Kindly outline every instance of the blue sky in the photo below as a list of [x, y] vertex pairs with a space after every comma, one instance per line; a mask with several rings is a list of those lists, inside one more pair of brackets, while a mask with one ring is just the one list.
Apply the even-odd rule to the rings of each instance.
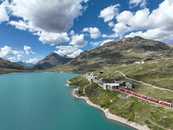
[[61, 55], [65, 55], [70, 57], [74, 57], [78, 55], [83, 51], [100, 46], [104, 41], [117, 40], [126, 37], [130, 37], [139, 36], [150, 39], [162, 41], [170, 44], [173, 40], [173, 17], [172, 13], [173, 9], [173, 0], [50, 0], [29, 0], [1, 0], [0, 5], [0, 57], [13, 61], [21, 61], [29, 63], [35, 63], [40, 59], [52, 52], [55, 52]]

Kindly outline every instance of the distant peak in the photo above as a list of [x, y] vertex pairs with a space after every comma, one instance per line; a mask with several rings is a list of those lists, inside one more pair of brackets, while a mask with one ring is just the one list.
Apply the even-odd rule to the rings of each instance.
[[59, 55], [57, 53], [53, 52], [48, 55]]
[[62, 57], [66, 58], [67, 58], [67, 57], [59, 54], [55, 52], [53, 52], [49, 54], [48, 57], [52, 56], [57, 57], [61, 57], [64, 58]]
[[145, 39], [139, 36], [134, 36], [136, 37], [129, 37], [122, 40], [125, 40], [129, 41], [134, 40], [143, 40]]

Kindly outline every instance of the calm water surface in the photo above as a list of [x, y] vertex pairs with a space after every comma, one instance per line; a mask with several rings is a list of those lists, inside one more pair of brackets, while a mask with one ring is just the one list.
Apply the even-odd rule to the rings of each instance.
[[82, 101], [75, 99], [71, 96], [71, 89], [66, 86], [66, 80], [67, 80], [75, 76], [75, 74], [65, 73], [21, 73], [17, 74], [9, 74], [0, 76], [0, 130], [133, 130], [125, 126], [124, 125], [107, 120], [104, 116], [103, 113], [96, 109], [89, 106]]

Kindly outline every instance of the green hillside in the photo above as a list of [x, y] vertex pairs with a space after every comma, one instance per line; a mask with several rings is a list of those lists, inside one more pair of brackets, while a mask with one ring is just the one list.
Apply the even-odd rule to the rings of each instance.
[[111, 65], [119, 65], [126, 64], [128, 65], [137, 62], [146, 61], [144, 62], [160, 59], [173, 57], [173, 48], [164, 43], [157, 41], [150, 40], [141, 38], [142, 37], [133, 37], [135, 38], [130, 38], [119, 40], [121, 41], [109, 42], [107, 43], [102, 46], [99, 47], [82, 53], [78, 56], [70, 61], [66, 64], [62, 66], [58, 66], [51, 69], [56, 71], [59, 70], [65, 70], [68, 68], [73, 68], [69, 70], [72, 70], [78, 72], [83, 73], [96, 70], [96, 69]]
[[[112, 113], [125, 118], [129, 120], [130, 121], [136, 122], [142, 125], [146, 125], [153, 130], [164, 130], [173, 129], [173, 123], [172, 125], [173, 119], [173, 110], [161, 108], [157, 106], [146, 103], [139, 100], [133, 97], [129, 97], [123, 94], [118, 93], [116, 92], [106, 91], [102, 89], [96, 84], [91, 84], [82, 76], [70, 80], [72, 85], [70, 86], [78, 86], [79, 90], [77, 94], [80, 96], [87, 96], [94, 103], [99, 105], [104, 108], [108, 108], [110, 111]], [[171, 100], [172, 98], [173, 100], [173, 93], [170, 93], [170, 95], [172, 94]], [[167, 92], [165, 92], [165, 97], [167, 96]]]

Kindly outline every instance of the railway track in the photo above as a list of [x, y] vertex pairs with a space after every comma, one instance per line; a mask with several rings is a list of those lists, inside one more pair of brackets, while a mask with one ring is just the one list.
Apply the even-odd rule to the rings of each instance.
[[160, 100], [150, 97], [137, 93], [131, 90], [126, 89], [122, 88], [118, 88], [120, 89], [113, 89], [113, 91], [122, 93], [128, 95], [138, 98], [138, 99], [151, 104], [158, 105], [165, 108], [173, 108], [173, 104], [169, 102]]

